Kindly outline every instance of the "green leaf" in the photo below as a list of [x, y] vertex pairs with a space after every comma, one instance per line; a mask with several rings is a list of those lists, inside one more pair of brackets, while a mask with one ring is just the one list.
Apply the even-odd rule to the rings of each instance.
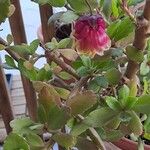
[[119, 117], [119, 115], [109, 121], [105, 126], [107, 128], [112, 130], [113, 129], [118, 129], [119, 125], [120, 125], [121, 121]]
[[70, 115], [68, 110], [69, 109], [65, 107], [61, 108], [57, 107], [59, 106], [54, 106], [49, 110], [48, 115], [48, 126], [49, 130], [56, 130], [61, 128], [66, 124], [70, 117]]
[[122, 109], [120, 104], [116, 98], [112, 97], [106, 97], [106, 102], [107, 104], [112, 110], [117, 111], [121, 111], [121, 109]]
[[41, 104], [39, 104], [37, 111], [38, 121], [41, 123], [45, 123], [49, 120], [48, 119], [47, 117], [48, 117], [45, 110], [43, 105]]
[[7, 47], [5, 45], [1, 44], [0, 45], [0, 50], [3, 50]]
[[65, 5], [66, 1], [67, 0], [33, 0], [33, 1], [42, 5], [47, 4], [49, 4], [55, 7], [61, 7]]
[[8, 55], [5, 55], [5, 60], [8, 66], [12, 67], [13, 68], [17, 68], [17, 67], [13, 59], [13, 58]]
[[62, 99], [63, 99], [67, 100], [69, 96], [70, 92], [70, 91], [63, 88], [57, 87], [55, 87], [55, 89]]
[[76, 51], [72, 49], [58, 49], [57, 51], [68, 60], [71, 61], [75, 61], [77, 59], [78, 55]]
[[143, 130], [143, 126], [140, 119], [134, 111], [133, 111], [129, 114], [131, 114], [131, 119], [128, 125], [128, 127], [131, 131], [133, 133], [138, 136], [142, 134]]
[[[82, 12], [86, 13], [84, 12], [89, 12], [90, 10], [89, 6], [87, 4], [84, 0], [75, 0], [77, 1], [73, 0], [67, 0], [67, 1], [70, 5], [75, 11], [81, 13]], [[95, 0], [87, 0], [93, 11], [95, 9], [93, 8], [98, 8], [99, 4], [99, 1]]]
[[110, 85], [115, 85], [116, 84], [120, 81], [121, 77], [121, 73], [119, 72], [120, 71], [115, 68], [111, 68], [113, 69], [108, 70], [105, 75], [105, 76], [108, 81]]
[[113, 22], [108, 26], [107, 31], [107, 33], [111, 39], [113, 39], [115, 35], [115, 32], [117, 32], [117, 28], [118, 28], [121, 22], [121, 20], [118, 20]]
[[10, 49], [18, 54], [22, 57], [29, 55], [30, 55], [29, 46], [26, 44], [21, 44], [23, 45], [19, 45], [9, 46]]
[[77, 124], [74, 126], [73, 127], [70, 133], [72, 135], [76, 137], [83, 133], [84, 132], [89, 128], [89, 126], [81, 122], [82, 123]]
[[90, 87], [88, 88], [92, 90], [96, 93], [97, 92], [102, 88], [107, 88], [108, 87], [108, 83], [105, 77], [103, 76], [97, 76], [92, 80], [90, 81], [88, 85]]
[[117, 18], [119, 15], [118, 4], [118, 0], [113, 0], [112, 3], [111, 7], [112, 11], [112, 15]]
[[144, 55], [142, 51], [137, 49], [133, 46], [127, 46], [126, 49], [126, 53], [128, 58], [133, 61], [138, 62], [142, 62], [144, 59]]
[[66, 48], [67, 46], [71, 41], [71, 39], [69, 38], [64, 38], [66, 39], [62, 39], [57, 45], [57, 48], [60, 49]]
[[144, 123], [144, 131], [149, 134], [150, 137], [150, 116], [149, 114], [145, 122]]
[[47, 114], [49, 113], [49, 110], [57, 105], [57, 106], [61, 106], [60, 96], [59, 95], [52, 85], [48, 84], [45, 83], [40, 81], [37, 81], [33, 83], [33, 85], [36, 91], [39, 92], [38, 98], [39, 104], [42, 104]]
[[102, 128], [98, 128], [97, 131], [100, 136], [103, 140], [113, 142], [111, 141], [116, 141], [122, 138], [124, 135], [120, 130], [110, 130], [112, 129], [108, 130], [110, 129], [106, 130], [108, 129], [104, 130]]
[[36, 80], [37, 72], [35, 69], [32, 64], [26, 62], [26, 64], [24, 60], [20, 59], [19, 58], [18, 64], [18, 68], [23, 75], [24, 75], [31, 80], [34, 80], [32, 81]]
[[4, 150], [30, 150], [30, 148], [26, 140], [20, 136], [14, 133], [10, 133], [6, 139], [5, 143], [4, 144]]
[[50, 17], [48, 21], [48, 24], [53, 24], [58, 20], [59, 20], [62, 15], [64, 12], [59, 12], [57, 13], [56, 13], [51, 16]]
[[48, 0], [48, 3], [53, 6], [56, 7], [61, 7], [65, 5], [66, 1], [67, 0]]
[[144, 95], [140, 97], [139, 97], [133, 108], [136, 112], [138, 112], [149, 115], [150, 113], [150, 108], [149, 110], [150, 106], [150, 95]]
[[81, 59], [82, 61], [84, 66], [86, 67], [90, 67], [91, 65], [91, 61], [90, 57], [83, 55], [82, 54]]
[[101, 127], [106, 125], [104, 124], [106, 124], [111, 120], [118, 115], [118, 112], [114, 111], [108, 107], [103, 107], [105, 108], [102, 108], [95, 110], [92, 112], [85, 118], [84, 123], [90, 126], [95, 127]]
[[111, 57], [121, 57], [123, 54], [123, 49], [121, 48], [113, 48], [112, 51], [111, 55], [113, 56]]
[[45, 69], [46, 68], [41, 68], [38, 72], [36, 78], [37, 81], [47, 81], [51, 79], [52, 75], [52, 71], [48, 70], [47, 72]]
[[127, 85], [124, 84], [119, 90], [118, 93], [119, 99], [126, 99], [129, 95], [130, 90]]
[[123, 122], [129, 122], [132, 118], [131, 119], [131, 114], [128, 112], [121, 112], [119, 116], [120, 120]]
[[10, 122], [10, 125], [13, 130], [13, 132], [21, 134], [25, 132], [24, 131], [32, 125], [34, 125], [33, 121], [29, 118], [28, 117], [24, 117], [22, 118], [14, 119], [14, 120]]
[[60, 17], [60, 22], [62, 22], [66, 24], [67, 24], [71, 23], [79, 18], [79, 17], [75, 12], [68, 10], [68, 11], [63, 13]]
[[147, 65], [147, 61], [144, 60], [141, 64], [140, 67], [140, 74], [142, 75], [146, 75], [150, 72], [150, 68], [148, 64]]
[[8, 34], [6, 38], [7, 40], [8, 45], [10, 45], [14, 40], [12, 35], [10, 34]]
[[81, 67], [77, 69], [77, 72], [80, 77], [82, 77], [87, 75], [91, 72], [89, 72], [89, 68], [85, 67], [86, 66], [81, 66]]
[[115, 67], [116, 66], [115, 62], [111, 59], [109, 58], [111, 57], [106, 58], [106, 57], [102, 58], [98, 59], [100, 60], [94, 60], [94, 65], [96, 68], [101, 70], [102, 71], [106, 71], [110, 69]]
[[63, 147], [65, 147], [67, 149], [73, 147], [76, 143], [76, 138], [69, 134], [61, 133], [57, 133], [53, 135], [52, 138], [53, 140]]
[[53, 50], [57, 48], [58, 43], [56, 39], [54, 38], [52, 38], [51, 42], [49, 42], [45, 44], [46, 48], [50, 49], [48, 50]]
[[97, 100], [97, 98], [95, 94], [93, 92], [89, 91], [84, 91], [86, 92], [76, 94], [75, 96], [67, 100], [67, 107], [68, 105], [71, 109], [71, 114], [74, 115], [82, 114], [83, 113], [90, 108], [95, 104], [96, 104]]
[[111, 8], [112, 6], [112, 1], [110, 0], [105, 0], [103, 4], [103, 8], [102, 12], [103, 12], [106, 18], [109, 18], [111, 14], [112, 10]]
[[37, 39], [33, 41], [30, 43], [29, 49], [30, 53], [30, 54], [34, 54], [37, 49], [39, 45], [40, 41], [41, 40]]
[[117, 42], [118, 41], [126, 37], [131, 33], [132, 33], [134, 29], [134, 25], [130, 18], [128, 17], [126, 17], [122, 19], [118, 25], [117, 23], [117, 28], [115, 30], [113, 36], [114, 34], [113, 39], [113, 40]]
[[9, 12], [10, 0], [0, 0], [0, 24], [5, 21], [5, 20], [8, 16]]
[[32, 133], [33, 134], [30, 133], [26, 135], [25, 138], [27, 141], [31, 148], [32, 149], [40, 150], [44, 147], [44, 143], [40, 137], [40, 136], [37, 135]]
[[124, 101], [123, 103], [123, 99], [122, 100], [123, 104], [124, 102], [124, 109], [126, 110], [130, 110], [133, 109], [133, 108], [136, 103], [138, 99], [137, 97], [129, 97], [131, 96], [127, 97], [128, 98], [124, 99]]
[[62, 71], [57, 75], [64, 80], [68, 80], [72, 79], [72, 76], [68, 73], [64, 71]]

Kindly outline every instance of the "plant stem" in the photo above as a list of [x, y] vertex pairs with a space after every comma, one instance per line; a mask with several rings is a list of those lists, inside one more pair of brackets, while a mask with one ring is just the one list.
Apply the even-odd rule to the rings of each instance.
[[[137, 18], [138, 23], [138, 27], [137, 25], [135, 32], [135, 36], [133, 44], [133, 46], [139, 50], [143, 51], [145, 49], [147, 41], [147, 36], [150, 25], [150, 0], [146, 0], [146, 2], [143, 14], [141, 14], [143, 15]], [[138, 63], [131, 60], [129, 60], [126, 72], [125, 71], [125, 75], [128, 79], [132, 80], [135, 76], [139, 69], [139, 65]]]
[[78, 80], [81, 78], [79, 77], [74, 69], [63, 61], [63, 60], [60, 59], [53, 53], [48, 49], [41, 43], [40, 46], [47, 52], [45, 53], [47, 58], [52, 60], [53, 61], [58, 65], [65, 71], [70, 74]]

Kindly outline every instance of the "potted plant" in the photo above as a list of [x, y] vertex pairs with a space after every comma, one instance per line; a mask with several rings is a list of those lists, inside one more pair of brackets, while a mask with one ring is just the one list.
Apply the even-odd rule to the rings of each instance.
[[[0, 49], [13, 52], [19, 58], [14, 60], [13, 56], [6, 55], [6, 63], [11, 67], [20, 70], [22, 74], [31, 80], [38, 96], [37, 118], [35, 122], [28, 117], [19, 118], [9, 122], [13, 130], [8, 136], [4, 144], [4, 150], [25, 149], [23, 150], [36, 149], [51, 150], [56, 142], [59, 146], [59, 149], [100, 150], [105, 150], [109, 149], [104, 141], [111, 142], [124, 150], [135, 149], [150, 149], [148, 145], [150, 137], [150, 89], [149, 85], [150, 81], [150, 70], [149, 66], [150, 58], [150, 42], [149, 38], [150, 18], [150, 0], [145, 0], [145, 7], [141, 9], [141, 4], [139, 12], [137, 5], [143, 0], [133, 0], [127, 1], [123, 0], [117, 1], [77, 0], [79, 1], [69, 0], [58, 0], [54, 1], [50, 0], [36, 0], [37, 3], [42, 4], [48, 3], [53, 6], [57, 6], [61, 7], [65, 5], [68, 9], [68, 11], [54, 15], [49, 19], [49, 23], [54, 22], [63, 22], [63, 25], [71, 25], [71, 32], [68, 37], [63, 39], [56, 37], [47, 43], [40, 42], [40, 40], [35, 40], [29, 44], [15, 45], [12, 44], [13, 38], [9, 35], [5, 44], [1, 42]], [[35, 64], [42, 56], [51, 61], [43, 65], [43, 68], [36, 68]], [[36, 53], [38, 46], [42, 47], [45, 52], [45, 55]], [[0, 5], [3, 8], [8, 8], [10, 4], [8, 0], [7, 6]], [[5, 16], [4, 15], [0, 22], [2, 22]], [[29, 57], [24, 58], [24, 54]], [[71, 79], [71, 82], [65, 82], [67, 81]]]

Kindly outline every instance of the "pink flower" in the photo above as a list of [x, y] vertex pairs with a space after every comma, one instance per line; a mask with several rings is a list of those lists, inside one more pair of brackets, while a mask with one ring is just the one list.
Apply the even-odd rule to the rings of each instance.
[[76, 50], [80, 53], [88, 54], [89, 55], [93, 57], [95, 54], [102, 55], [103, 55], [104, 51], [109, 49], [111, 45], [111, 41], [107, 34], [106, 35], [105, 28], [105, 22], [101, 16], [99, 15], [94, 15], [90, 16], [83, 16], [78, 19], [75, 23], [74, 26], [73, 37], [74, 35], [74, 46]]

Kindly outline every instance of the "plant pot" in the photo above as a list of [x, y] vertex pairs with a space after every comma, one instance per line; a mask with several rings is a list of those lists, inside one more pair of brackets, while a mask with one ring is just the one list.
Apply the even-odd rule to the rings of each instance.
[[[137, 150], [137, 142], [132, 141], [126, 138], [123, 138], [120, 140], [112, 143], [123, 150]], [[145, 145], [144, 148], [144, 150], [150, 150], [150, 146], [149, 145]]]

